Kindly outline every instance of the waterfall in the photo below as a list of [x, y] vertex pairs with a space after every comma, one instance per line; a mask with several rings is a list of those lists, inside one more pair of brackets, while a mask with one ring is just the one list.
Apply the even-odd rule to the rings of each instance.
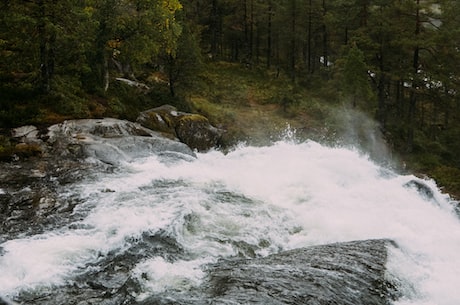
[[460, 303], [460, 291], [457, 287], [460, 270], [460, 224], [450, 197], [440, 192], [435, 181], [397, 173], [373, 162], [368, 156], [352, 149], [326, 146], [310, 141], [299, 143], [286, 140], [262, 147], [241, 146], [225, 154], [218, 151], [197, 154], [197, 159], [182, 159], [153, 155], [123, 163], [113, 172], [93, 176], [64, 187], [61, 200], [77, 196], [80, 200], [67, 223], [56, 223], [54, 228], [37, 234], [26, 234], [13, 239], [5, 238], [0, 245], [0, 294], [24, 304], [51, 304], [60, 298], [56, 291], [72, 291], [98, 289], [105, 292], [123, 289], [123, 298], [131, 298], [131, 304], [140, 304], [153, 295], [162, 295], [172, 303], [191, 298], [198, 305], [200, 296], [190, 291], [205, 291], [209, 268], [223, 259], [258, 260], [289, 251], [323, 245], [373, 239], [392, 240], [393, 245], [388, 246], [385, 276], [399, 293], [392, 302], [399, 305], [420, 304], [455, 305]]

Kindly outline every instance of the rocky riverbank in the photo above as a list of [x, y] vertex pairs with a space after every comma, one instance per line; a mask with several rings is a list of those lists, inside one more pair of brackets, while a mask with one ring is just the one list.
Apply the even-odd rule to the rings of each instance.
[[[32, 232], [38, 233], [54, 225], [60, 217], [59, 224], [71, 214], [74, 206], [79, 203], [77, 199], [68, 198], [62, 201], [62, 196], [58, 196], [63, 186], [80, 180], [98, 172], [111, 171], [121, 162], [128, 162], [135, 158], [144, 157], [154, 153], [160, 156], [173, 155], [180, 158], [194, 158], [194, 150], [207, 150], [217, 144], [221, 131], [209, 124], [203, 116], [198, 119], [193, 114], [179, 113], [174, 107], [166, 106], [159, 109], [153, 109], [142, 114], [154, 119], [143, 118], [138, 120], [153, 127], [152, 121], [158, 118], [157, 131], [143, 127], [141, 124], [117, 119], [95, 119], [71, 120], [40, 129], [34, 126], [24, 126], [10, 130], [9, 142], [14, 146], [9, 155], [4, 157], [8, 162], [0, 162], [0, 236], [0, 241], [6, 237], [13, 238], [23, 233]], [[169, 132], [161, 123], [168, 124]], [[188, 130], [183, 124], [184, 120], [188, 125]], [[182, 141], [176, 137], [181, 134]]]

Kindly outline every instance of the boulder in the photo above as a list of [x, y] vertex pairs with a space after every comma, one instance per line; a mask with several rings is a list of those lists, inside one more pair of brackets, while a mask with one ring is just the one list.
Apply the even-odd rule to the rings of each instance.
[[239, 303], [264, 304], [321, 304], [386, 305], [398, 297], [398, 292], [394, 285], [389, 279], [386, 271], [387, 253], [387, 248], [397, 246], [392, 240], [362, 240], [314, 246], [287, 251], [261, 258], [240, 260], [222, 260], [209, 267], [209, 276], [208, 288], [214, 300], [221, 304]]
[[[177, 291], [172, 289], [150, 294], [143, 300], [135, 297], [143, 294], [139, 280], [130, 272], [138, 263], [147, 257], [168, 255], [176, 247], [175, 241], [165, 240], [165, 236], [143, 236], [138, 240], [132, 242], [130, 250], [116, 251], [100, 258], [96, 266], [82, 270], [80, 274], [59, 286], [42, 287], [40, 291], [20, 294], [16, 299], [23, 304], [38, 304], [43, 305], [66, 304], [122, 304], [145, 305], [157, 304], [168, 305], [250, 304], [293, 305], [389, 305], [400, 299], [400, 292], [388, 273], [386, 267], [388, 248], [398, 247], [395, 243], [389, 240], [369, 240], [338, 243], [295, 249], [264, 257], [252, 259], [227, 258], [203, 267], [203, 271], [207, 274], [200, 285]], [[172, 261], [180, 258], [172, 256]], [[179, 254], [184, 249], [178, 248]]]
[[187, 144], [190, 148], [195, 149], [199, 151], [206, 151], [212, 148], [217, 146], [222, 134], [221, 130], [213, 126], [209, 123], [208, 119], [201, 115], [197, 114], [189, 114], [182, 116], [177, 120], [176, 131], [177, 136], [181, 142]]
[[169, 138], [158, 132], [151, 130], [133, 122], [110, 118], [103, 119], [91, 119], [69, 120], [39, 130], [33, 126], [25, 126], [12, 129], [10, 141], [12, 160], [38, 156], [47, 158], [80, 160], [91, 157], [108, 164], [115, 164], [121, 161], [129, 161], [135, 158], [144, 157], [154, 154], [177, 154], [195, 158], [194, 152], [186, 144], [179, 141], [177, 137]]
[[32, 125], [25, 125], [27, 126], [23, 126], [12, 129], [11, 132], [12, 136], [16, 138], [29, 139], [35, 139], [39, 133], [38, 128]]
[[295, 249], [253, 259], [227, 258], [205, 267], [207, 274], [201, 286], [187, 292], [174, 294], [173, 290], [151, 296], [137, 304], [141, 305], [156, 304], [181, 304], [185, 305], [208, 304], [262, 304], [281, 305], [285, 304], [320, 305], [324, 304], [345, 305], [389, 305], [400, 298], [397, 282], [387, 271], [386, 267], [388, 248], [397, 248], [397, 244], [390, 240], [379, 239], [375, 240], [362, 240], [321, 245]]
[[165, 105], [151, 109], [141, 112], [136, 121], [144, 127], [160, 132], [165, 133], [171, 137], [175, 137], [187, 145], [192, 149], [200, 151], [206, 151], [217, 146], [223, 134], [223, 130], [217, 128], [211, 125], [208, 119], [201, 115], [181, 112], [171, 105]]
[[82, 137], [85, 135], [91, 135], [103, 138], [119, 138], [125, 136], [150, 136], [154, 134], [151, 130], [146, 129], [138, 124], [124, 120], [109, 118], [102, 119], [90, 119], [68, 120], [62, 123], [53, 125], [48, 128], [50, 137], [60, 134], [75, 138]]
[[412, 188], [416, 190], [422, 197], [428, 200], [433, 200], [435, 199], [435, 195], [433, 191], [430, 187], [424, 180], [416, 178], [415, 178], [403, 184], [405, 185], [403, 186], [407, 188]]
[[18, 304], [14, 302], [5, 297], [0, 296], [0, 305], [16, 305]]
[[177, 112], [176, 108], [170, 105], [164, 105], [159, 107], [147, 110], [140, 113], [136, 120], [136, 122], [149, 129], [163, 133], [170, 137], [176, 137], [175, 128], [175, 121], [177, 116], [181, 116], [185, 113]]
[[15, 140], [16, 144], [13, 150], [18, 157], [25, 157], [41, 155], [46, 150], [46, 146], [41, 138], [41, 134], [37, 127], [30, 125], [18, 127], [11, 130], [11, 137]]
[[108, 164], [115, 164], [121, 161], [129, 161], [135, 158], [144, 157], [153, 154], [159, 154], [167, 152], [174, 152], [185, 155], [194, 157], [194, 154], [189, 147], [178, 141], [166, 138], [160, 134], [135, 123], [123, 120], [113, 119], [105, 118], [107, 119], [92, 119], [74, 120], [66, 121], [60, 124], [54, 125], [49, 128], [48, 142], [53, 145], [54, 152], [63, 155], [73, 155], [79, 157], [91, 157]]
[[12, 155], [9, 159], [37, 156], [47, 157], [56, 156], [70, 158], [78, 158], [93, 157], [109, 164], [113, 164], [121, 161], [144, 156], [154, 153], [176, 152], [195, 157], [193, 150], [205, 151], [217, 145], [223, 131], [212, 126], [206, 118], [200, 115], [181, 112], [177, 111], [175, 107], [169, 105], [165, 105], [160, 107], [142, 112], [137, 119], [138, 123], [113, 118], [68, 120], [39, 130], [34, 126], [23, 126], [11, 130], [10, 150]]

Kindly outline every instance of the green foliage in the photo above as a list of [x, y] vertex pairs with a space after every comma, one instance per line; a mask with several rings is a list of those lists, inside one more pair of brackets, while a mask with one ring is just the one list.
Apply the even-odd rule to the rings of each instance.
[[366, 64], [364, 54], [355, 44], [348, 51], [348, 52], [344, 58], [343, 70], [341, 72], [341, 87], [344, 94], [351, 99], [353, 107], [357, 106], [358, 101], [369, 101], [372, 97], [372, 91], [370, 85], [368, 74], [369, 69]]
[[54, 90], [46, 97], [42, 99], [43, 106], [48, 106], [53, 111], [61, 115], [73, 117], [85, 117], [89, 115], [89, 111], [87, 107], [87, 100], [85, 94], [79, 81], [70, 75], [56, 76], [53, 81]]
[[39, 112], [38, 97], [39, 95], [36, 89], [32, 87], [32, 85], [28, 83], [18, 85], [5, 82], [0, 85], [0, 128], [12, 127], [29, 123]]
[[[458, 106], [460, 51], [460, 4], [457, 0], [391, 1], [383, 0], [289, 1], [117, 0], [43, 0], [39, 1], [1, 1], [0, 9], [0, 127], [10, 127], [34, 122], [49, 123], [72, 117], [111, 116], [134, 119], [139, 111], [164, 104], [171, 104], [186, 112], [194, 108], [212, 116], [216, 125], [221, 119], [223, 125], [230, 126], [236, 121], [241, 129], [232, 135], [248, 136], [243, 128], [252, 128], [243, 119], [261, 120], [257, 125], [282, 127], [286, 120], [311, 133], [337, 133], [343, 127], [332, 109], [346, 100], [371, 116], [376, 112], [379, 126], [389, 137], [393, 145], [415, 169], [460, 168], [457, 156], [460, 152], [459, 132], [460, 110]], [[140, 90], [116, 81], [117, 76], [145, 83], [151, 90]], [[263, 127], [257, 126], [259, 137], [266, 132]], [[406, 147], [412, 147], [412, 154], [405, 151]]]
[[0, 133], [0, 161], [9, 161], [13, 152], [14, 148], [8, 136], [2, 135]]
[[438, 184], [444, 187], [444, 189], [457, 198], [460, 198], [460, 170], [458, 167], [442, 166], [438, 166], [433, 169], [429, 171], [429, 174], [436, 180]]
[[182, 7], [178, 0], [166, 1], [140, 0], [131, 0], [117, 3], [119, 11], [115, 18], [115, 27], [111, 39], [116, 41], [118, 38], [119, 43], [115, 48], [119, 53], [118, 57], [123, 61], [128, 61], [135, 65], [145, 64], [151, 61], [154, 57], [162, 52], [169, 54], [175, 54], [177, 46], [177, 42], [181, 34], [182, 26], [176, 20], [175, 15]]

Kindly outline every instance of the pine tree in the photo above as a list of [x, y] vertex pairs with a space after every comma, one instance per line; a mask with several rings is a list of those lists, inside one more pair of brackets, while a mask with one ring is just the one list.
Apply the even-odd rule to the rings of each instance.
[[371, 89], [369, 84], [368, 71], [368, 67], [366, 66], [365, 59], [363, 52], [354, 44], [349, 50], [344, 60], [345, 60], [343, 71], [342, 85], [342, 89], [346, 96], [350, 98], [352, 103], [353, 108], [357, 106], [358, 100], [368, 100], [371, 96]]

